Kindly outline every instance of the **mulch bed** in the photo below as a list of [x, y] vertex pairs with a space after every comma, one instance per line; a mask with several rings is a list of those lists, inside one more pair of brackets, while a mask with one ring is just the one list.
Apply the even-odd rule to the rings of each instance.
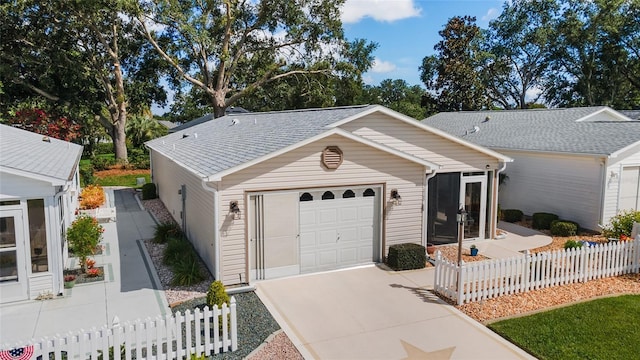
[[76, 275], [76, 284], [90, 283], [104, 281], [105, 278], [104, 273], [104, 266], [97, 266], [93, 268], [100, 269], [100, 275], [92, 277], [87, 276], [87, 274], [83, 273], [81, 269], [76, 269], [64, 270], [63, 275]]
[[101, 178], [112, 176], [133, 175], [145, 175], [150, 174], [150, 170], [146, 169], [130, 169], [112, 168], [114, 169], [103, 170], [94, 172], [94, 176]]

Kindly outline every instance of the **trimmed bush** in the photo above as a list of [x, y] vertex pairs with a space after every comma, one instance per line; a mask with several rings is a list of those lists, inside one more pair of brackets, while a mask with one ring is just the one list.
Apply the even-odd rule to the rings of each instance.
[[142, 186], [142, 199], [144, 200], [148, 200], [157, 198], [156, 185], [153, 183], [147, 183]]
[[556, 220], [551, 223], [550, 229], [552, 235], [559, 236], [576, 236], [578, 229], [578, 224], [574, 222], [562, 220]]
[[108, 154], [112, 154], [114, 151], [114, 144], [110, 142], [106, 143], [101, 142], [94, 145], [94, 153], [97, 155]]
[[636, 222], [640, 223], [640, 211], [626, 210], [621, 212], [617, 215], [611, 218], [609, 222], [603, 229], [603, 235], [608, 238], [615, 238], [619, 239], [623, 236], [630, 236], [633, 228], [633, 223]]
[[94, 169], [98, 171], [105, 170], [109, 169], [112, 166], [116, 164], [116, 161], [113, 159], [105, 157], [93, 157], [91, 160], [91, 164], [93, 165]]
[[167, 223], [163, 223], [156, 225], [153, 239], [155, 243], [166, 243], [169, 238], [182, 238], [183, 234], [180, 228], [177, 223], [172, 222]]
[[558, 220], [560, 218], [555, 214], [542, 212], [538, 212], [533, 214], [532, 219], [532, 227], [535, 229], [543, 229], [547, 230], [550, 229], [551, 224], [554, 220]]
[[565, 242], [564, 247], [565, 250], [576, 248], [580, 248], [582, 247], [582, 243], [579, 242], [574, 240], [569, 240]]
[[86, 164], [81, 164], [79, 168], [80, 178], [81, 178], [82, 186], [87, 186], [93, 184], [95, 181], [93, 164], [92, 166], [90, 162]]
[[230, 304], [230, 298], [226, 292], [225, 288], [221, 281], [217, 280], [212, 282], [207, 293], [207, 303], [210, 308], [217, 307], [221, 307], [225, 303]]
[[502, 210], [503, 220], [507, 222], [514, 223], [522, 220], [523, 216], [523, 212], [521, 210], [515, 209], [506, 209]]
[[404, 244], [399, 244], [390, 246], [387, 261], [388, 265], [395, 270], [403, 270], [420, 269], [425, 267], [426, 259], [426, 254], [425, 247], [418, 244], [406, 243]]

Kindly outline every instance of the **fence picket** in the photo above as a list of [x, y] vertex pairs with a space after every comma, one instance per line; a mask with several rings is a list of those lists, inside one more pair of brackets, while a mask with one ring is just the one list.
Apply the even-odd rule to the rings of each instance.
[[487, 299], [507, 294], [518, 293], [549, 287], [582, 282], [640, 271], [640, 237], [633, 241], [593, 245], [577, 248], [532, 254], [525, 252], [524, 256], [504, 259], [497, 259], [468, 263], [464, 263], [460, 266], [442, 257], [440, 251], [436, 252], [434, 279], [434, 290], [459, 304]]

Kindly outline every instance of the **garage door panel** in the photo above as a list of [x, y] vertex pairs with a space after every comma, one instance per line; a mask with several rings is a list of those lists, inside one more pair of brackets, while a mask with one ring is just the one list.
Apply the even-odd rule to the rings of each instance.
[[336, 230], [332, 229], [328, 230], [323, 230], [318, 232], [319, 236], [319, 240], [317, 244], [315, 245], [318, 246], [329, 245], [334, 246], [337, 242], [338, 235]]
[[[336, 199], [321, 199], [325, 191], [319, 190], [309, 194], [313, 196], [313, 200], [307, 201], [300, 201], [300, 230], [301, 272], [309, 272], [327, 270], [371, 262], [375, 260], [375, 249], [379, 244], [375, 233], [376, 225], [379, 221], [379, 210], [376, 205], [378, 197], [374, 196], [363, 197], [364, 188], [354, 188], [355, 197], [347, 198], [340, 198], [344, 191], [335, 191]], [[376, 188], [374, 193], [379, 194], [380, 190]]]
[[332, 226], [337, 222], [338, 216], [338, 210], [334, 208], [330, 209], [320, 209], [319, 211], [318, 224], [320, 224], [326, 226]]
[[316, 233], [314, 232], [306, 232], [300, 234], [300, 246], [302, 250], [306, 248], [313, 247], [317, 246], [316, 245]]

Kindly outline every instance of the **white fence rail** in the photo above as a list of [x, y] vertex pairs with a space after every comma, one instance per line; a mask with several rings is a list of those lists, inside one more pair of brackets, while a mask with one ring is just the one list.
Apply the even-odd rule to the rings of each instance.
[[10, 345], [2, 345], [3, 352], [12, 350], [32, 354], [30, 358], [35, 359], [40, 356], [44, 359], [128, 359], [189, 359], [192, 355], [199, 356], [203, 354], [207, 356], [224, 352], [237, 350], [237, 322], [235, 298], [231, 297], [230, 307], [225, 304], [220, 308], [187, 310], [184, 314], [179, 312], [173, 315], [159, 316], [154, 319], [139, 320], [121, 325], [116, 317], [112, 326], [87, 331], [81, 330], [77, 332]]
[[453, 262], [443, 258], [439, 251], [436, 255], [435, 268], [435, 280], [434, 291], [460, 304], [492, 298], [503, 295], [518, 293], [549, 287], [639, 272], [640, 268], [640, 237], [633, 241], [623, 242], [614, 242], [571, 249], [540, 253], [532, 255], [526, 254], [520, 257], [464, 263], [460, 266]]

